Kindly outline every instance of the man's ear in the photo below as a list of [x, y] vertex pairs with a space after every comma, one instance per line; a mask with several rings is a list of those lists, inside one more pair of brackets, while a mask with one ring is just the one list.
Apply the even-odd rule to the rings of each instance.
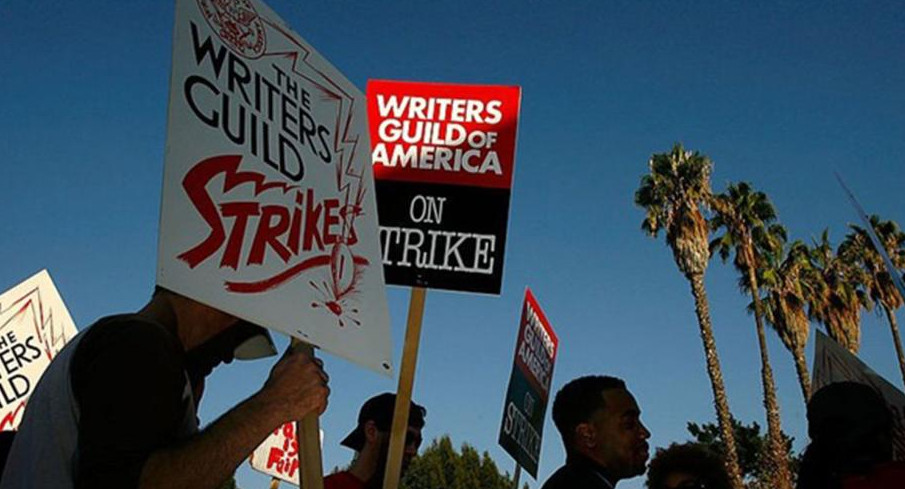
[[376, 423], [372, 420], [370, 420], [365, 423], [364, 428], [364, 432], [366, 441], [370, 443], [376, 443], [380, 435]]
[[576, 425], [574, 433], [574, 442], [576, 447], [586, 448], [592, 448], [596, 445], [595, 428], [589, 423], [581, 423]]

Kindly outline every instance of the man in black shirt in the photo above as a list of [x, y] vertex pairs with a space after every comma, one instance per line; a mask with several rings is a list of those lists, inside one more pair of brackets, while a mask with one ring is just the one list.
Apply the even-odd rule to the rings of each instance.
[[218, 310], [160, 288], [139, 313], [103, 318], [75, 338], [58, 354], [31, 395], [0, 485], [0, 489], [37, 488], [216, 488], [223, 484], [240, 464], [269, 433], [286, 422], [300, 419], [311, 412], [322, 413], [326, 407], [329, 391], [321, 363], [300, 352], [288, 351], [273, 368], [263, 388], [199, 432], [195, 409], [203, 388], [203, 378], [221, 362], [231, 362], [235, 349], [263, 330]]
[[541, 489], [614, 489], [618, 481], [644, 474], [649, 453], [648, 440], [650, 433], [640, 421], [640, 410], [635, 400], [621, 379], [607, 376], [587, 376], [570, 381], [556, 395], [552, 410], [553, 419], [562, 437], [567, 457], [566, 464], [555, 472], [543, 485]]

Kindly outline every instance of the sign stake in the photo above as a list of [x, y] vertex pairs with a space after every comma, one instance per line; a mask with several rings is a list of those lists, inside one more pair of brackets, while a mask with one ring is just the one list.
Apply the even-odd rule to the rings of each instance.
[[406, 331], [393, 419], [387, 463], [383, 485], [384, 489], [398, 489], [401, 474], [402, 458], [404, 451], [413, 387], [426, 294], [426, 289], [422, 287], [413, 287], [411, 292]]
[[[298, 455], [300, 459], [299, 476], [300, 487], [307, 489], [323, 489], [323, 477], [322, 456], [319, 435], [319, 419], [317, 414], [312, 412], [296, 423], [297, 439], [299, 443], [299, 451]], [[305, 353], [313, 360], [315, 356], [313, 346], [293, 338], [292, 343], [292, 348]]]
[[516, 461], [515, 465], [515, 469], [513, 479], [514, 480], [513, 489], [519, 489], [520, 478], [521, 472], [521, 466]]
[[278, 489], [278, 488], [280, 484], [280, 479], [276, 477], [273, 477], [270, 484], [270, 489]]

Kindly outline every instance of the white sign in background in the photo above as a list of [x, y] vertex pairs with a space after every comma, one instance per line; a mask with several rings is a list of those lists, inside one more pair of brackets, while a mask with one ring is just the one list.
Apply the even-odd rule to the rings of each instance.
[[[291, 422], [283, 425], [270, 434], [254, 451], [251, 455], [249, 461], [251, 467], [256, 470], [289, 483], [299, 485], [299, 447], [296, 432], [296, 422]], [[320, 442], [323, 443], [324, 432], [320, 430]]]
[[47, 271], [43, 270], [0, 295], [0, 431], [15, 430], [20, 422], [28, 397], [53, 358], [77, 332], [75, 325]]
[[291, 335], [386, 375], [392, 375], [388, 314], [380, 252], [364, 95], [265, 5], [258, 1], [177, 0], [157, 274], [158, 285], [250, 321]]

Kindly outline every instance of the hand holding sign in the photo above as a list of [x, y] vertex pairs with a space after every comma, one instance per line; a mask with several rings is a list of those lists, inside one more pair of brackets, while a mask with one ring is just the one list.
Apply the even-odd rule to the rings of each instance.
[[287, 419], [301, 419], [305, 416], [312, 413], [321, 414], [326, 410], [330, 390], [327, 386], [328, 377], [322, 368], [322, 362], [302, 349], [290, 347], [281, 359], [273, 368], [267, 381], [261, 391], [262, 397]]

